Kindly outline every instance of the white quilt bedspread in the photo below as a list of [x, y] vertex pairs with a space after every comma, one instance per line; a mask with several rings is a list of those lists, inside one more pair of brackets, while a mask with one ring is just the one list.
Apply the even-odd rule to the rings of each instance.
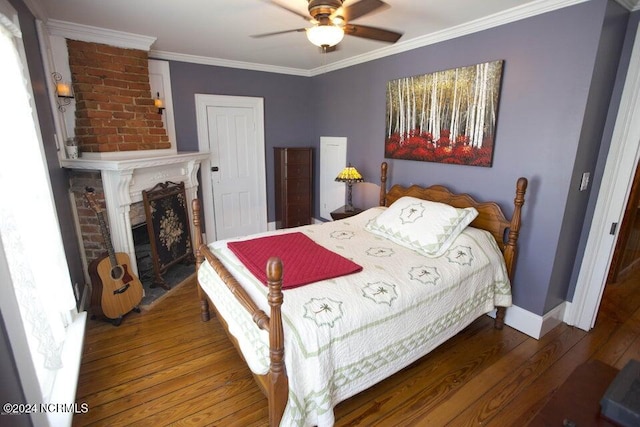
[[[281, 233], [300, 231], [327, 248], [352, 260], [363, 267], [362, 272], [284, 291], [283, 315], [285, 346], [285, 360], [290, 389], [287, 407], [281, 425], [286, 426], [330, 426], [334, 424], [333, 406], [402, 369], [450, 338], [481, 315], [490, 312], [497, 306], [511, 306], [510, 286], [503, 259], [494, 239], [488, 232], [468, 227], [457, 239], [446, 254], [438, 258], [427, 258], [365, 230], [364, 225], [386, 208], [373, 208], [345, 220], [275, 231]], [[258, 328], [208, 264], [204, 263], [197, 274], [201, 285], [228, 323], [231, 332], [238, 340], [251, 370], [258, 375], [268, 372], [268, 335]], [[219, 241], [210, 245], [213, 252], [238, 279], [259, 306], [268, 314], [267, 288], [256, 280], [226, 246], [226, 241]]]

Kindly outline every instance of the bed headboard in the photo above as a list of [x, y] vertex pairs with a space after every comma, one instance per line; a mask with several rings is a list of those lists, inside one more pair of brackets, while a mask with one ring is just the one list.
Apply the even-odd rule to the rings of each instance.
[[518, 178], [516, 185], [516, 195], [514, 201], [514, 213], [511, 219], [507, 219], [499, 205], [494, 202], [478, 202], [467, 194], [455, 194], [445, 187], [440, 185], [436, 185], [428, 187], [422, 187], [415, 185], [407, 188], [399, 185], [394, 185], [387, 192], [386, 188], [387, 174], [387, 163], [383, 162], [381, 166], [380, 206], [389, 206], [400, 197], [410, 196], [426, 200], [445, 203], [458, 208], [473, 207], [478, 211], [478, 217], [469, 225], [489, 231], [494, 237], [505, 257], [509, 271], [511, 272], [510, 264], [515, 256], [516, 246], [519, 233], [521, 218], [521, 211], [528, 182], [526, 178]]

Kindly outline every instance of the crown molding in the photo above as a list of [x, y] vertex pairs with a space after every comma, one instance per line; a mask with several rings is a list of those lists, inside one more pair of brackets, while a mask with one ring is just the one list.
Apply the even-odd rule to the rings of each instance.
[[63, 37], [69, 39], [78, 40], [88, 42], [105, 44], [121, 48], [136, 49], [146, 51], [150, 51], [151, 45], [156, 41], [156, 37], [142, 35], [112, 30], [58, 20], [50, 19], [45, 24], [48, 31], [51, 35]]
[[238, 61], [216, 58], [192, 55], [178, 53], [165, 51], [151, 50], [148, 57], [155, 59], [170, 60], [207, 65], [235, 68], [248, 70], [268, 72], [301, 76], [310, 77], [311, 75], [309, 70], [255, 63]]
[[640, 10], [640, 0], [616, 0], [616, 2], [632, 12]]
[[42, 21], [46, 20], [47, 15], [46, 10], [40, 2], [36, 0], [23, 0], [24, 4], [28, 8], [35, 18]]

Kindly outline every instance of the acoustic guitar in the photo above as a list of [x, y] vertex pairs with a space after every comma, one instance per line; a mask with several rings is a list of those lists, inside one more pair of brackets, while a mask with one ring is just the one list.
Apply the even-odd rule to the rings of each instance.
[[104, 242], [107, 248], [107, 253], [91, 262], [89, 266], [89, 273], [93, 286], [91, 298], [91, 304], [94, 314], [111, 319], [113, 324], [117, 326], [121, 323], [123, 316], [133, 310], [139, 312], [138, 306], [144, 294], [144, 290], [141, 282], [131, 270], [130, 257], [124, 252], [115, 253], [108, 228], [105, 221], [104, 212], [96, 201], [93, 188], [86, 188], [85, 197], [91, 207], [96, 213]]

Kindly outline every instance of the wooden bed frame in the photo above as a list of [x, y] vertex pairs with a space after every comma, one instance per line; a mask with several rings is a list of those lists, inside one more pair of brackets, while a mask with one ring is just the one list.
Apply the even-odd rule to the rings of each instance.
[[[242, 287], [202, 240], [200, 202], [196, 198], [193, 202], [193, 221], [195, 228], [196, 271], [206, 259], [234, 295], [250, 314], [259, 328], [268, 332], [270, 343], [270, 371], [264, 375], [254, 375], [259, 386], [268, 398], [269, 426], [278, 426], [282, 417], [288, 400], [288, 383], [284, 358], [284, 337], [281, 310], [283, 301], [282, 282], [282, 264], [278, 258], [270, 258], [267, 265], [269, 315], [259, 308]], [[460, 208], [475, 207], [479, 214], [470, 225], [491, 232], [503, 253], [509, 278], [513, 280], [518, 237], [521, 223], [521, 213], [528, 181], [524, 178], [518, 178], [516, 186], [516, 195], [514, 201], [514, 212], [511, 220], [507, 220], [500, 207], [494, 202], [479, 203], [467, 194], [453, 194], [445, 187], [438, 185], [426, 188], [415, 185], [408, 188], [396, 185], [386, 192], [387, 164], [383, 161], [381, 168], [380, 206], [389, 206], [396, 200], [403, 196], [411, 196], [426, 200], [441, 202]], [[198, 283], [198, 291], [202, 321], [210, 320], [209, 299]], [[498, 306], [494, 325], [498, 330], [503, 328], [506, 308]], [[228, 331], [228, 325], [222, 316], [217, 316], [234, 345], [242, 357], [242, 353], [236, 340]]]

